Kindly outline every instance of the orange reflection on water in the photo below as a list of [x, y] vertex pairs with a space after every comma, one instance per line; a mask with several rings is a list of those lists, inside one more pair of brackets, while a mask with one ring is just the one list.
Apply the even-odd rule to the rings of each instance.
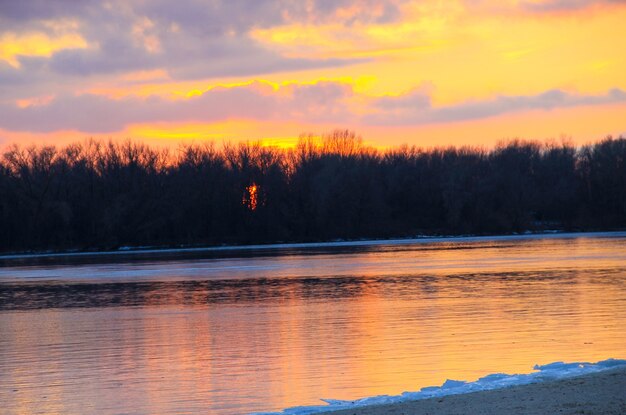
[[[596, 361], [611, 357], [622, 358], [626, 345], [626, 240], [622, 237], [442, 243], [438, 244], [381, 246], [337, 254], [297, 255], [278, 257], [183, 262], [169, 264], [173, 269], [193, 268], [194, 279], [112, 283], [93, 285], [86, 281], [64, 285], [64, 307], [0, 311], [0, 361], [2, 365], [0, 391], [11, 391], [11, 399], [2, 398], [8, 414], [42, 412], [51, 413], [200, 413], [227, 414], [274, 410], [295, 405], [319, 403], [319, 398], [351, 399], [380, 394], [395, 394], [441, 383], [447, 378], [471, 380], [492, 372], [530, 372], [533, 365], [559, 361]], [[219, 278], [209, 271], [220, 263]], [[121, 264], [132, 276], [134, 267]], [[118, 305], [109, 305], [109, 298], [117, 298]], [[87, 292], [93, 302], [84, 304]]]

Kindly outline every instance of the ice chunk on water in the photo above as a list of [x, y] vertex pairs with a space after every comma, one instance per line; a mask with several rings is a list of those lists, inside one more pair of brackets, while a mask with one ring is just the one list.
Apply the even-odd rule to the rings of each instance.
[[579, 363], [581, 362], [574, 363], [554, 362], [549, 364], [543, 365], [535, 365], [534, 368], [536, 370], [567, 370], [580, 368], [586, 365], [590, 365], [590, 363]]
[[441, 387], [441, 389], [450, 389], [460, 387], [466, 384], [468, 382], [463, 381], [460, 381], [452, 380], [449, 379], [445, 381]]
[[626, 365], [626, 360], [622, 359], [617, 359], [611, 358], [597, 363], [596, 365], [603, 368], [611, 368], [623, 365]]
[[597, 363], [581, 362], [566, 363], [562, 362], [554, 362], [549, 364], [533, 366], [536, 372], [528, 374], [515, 374], [511, 375], [500, 373], [491, 374], [483, 377], [474, 382], [469, 382], [453, 380], [447, 380], [440, 386], [423, 387], [419, 392], [406, 392], [396, 396], [383, 395], [363, 398], [352, 401], [329, 399], [322, 399], [327, 405], [293, 407], [277, 413], [259, 413], [251, 415], [307, 415], [352, 408], [416, 400], [467, 393], [471, 392], [496, 389], [563, 378], [602, 371], [620, 366], [626, 366], [626, 360], [611, 358]]

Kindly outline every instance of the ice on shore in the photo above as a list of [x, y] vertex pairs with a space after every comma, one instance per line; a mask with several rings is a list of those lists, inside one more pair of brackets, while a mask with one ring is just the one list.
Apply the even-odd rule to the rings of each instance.
[[513, 240], [585, 238], [595, 237], [600, 238], [607, 238], [622, 237], [626, 235], [625, 231], [597, 232], [573, 232], [545, 231], [538, 233], [529, 233], [485, 236], [471, 235], [457, 235], [442, 236], [420, 235], [408, 238], [348, 240], [337, 240], [325, 242], [280, 243], [245, 245], [232, 245], [197, 247], [166, 248], [145, 246], [123, 246], [111, 251], [76, 251], [56, 252], [52, 251], [25, 253], [17, 253], [0, 255], [0, 259], [4, 260], [54, 258], [111, 256], [124, 255], [171, 254], [218, 252], [268, 250], [295, 249], [304, 249], [364, 247], [387, 245], [409, 245], [448, 242], [457, 242], [468, 243], [484, 241], [508, 241]]
[[469, 382], [453, 380], [447, 380], [440, 386], [425, 387], [416, 392], [405, 392], [400, 395], [393, 396], [385, 395], [362, 398], [352, 401], [328, 399], [320, 399], [326, 404], [315, 406], [302, 406], [289, 408], [279, 412], [256, 413], [250, 415], [306, 415], [373, 405], [389, 404], [410, 401], [489, 390], [561, 379], [598, 372], [620, 366], [626, 366], [626, 360], [618, 359], [608, 359], [597, 363], [581, 362], [568, 363], [556, 362], [544, 365], [534, 365], [536, 372], [525, 374], [508, 374], [498, 373], [485, 376], [473, 382]]

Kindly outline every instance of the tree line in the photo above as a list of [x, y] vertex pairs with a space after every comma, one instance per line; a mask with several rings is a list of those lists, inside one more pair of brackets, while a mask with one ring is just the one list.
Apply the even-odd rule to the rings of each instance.
[[626, 229], [626, 138], [607, 138], [594, 144], [578, 147], [566, 142], [507, 141], [491, 149], [463, 147], [425, 149], [407, 145], [382, 151], [366, 146], [354, 132], [338, 130], [320, 137], [303, 136], [293, 149], [280, 149], [255, 143], [184, 145], [175, 150], [151, 147], [141, 143], [88, 140], [58, 148], [54, 146], [9, 146], [0, 157], [0, 251], [115, 249], [124, 246], [180, 246], [412, 236], [419, 234], [492, 234], [551, 229], [572, 230]]

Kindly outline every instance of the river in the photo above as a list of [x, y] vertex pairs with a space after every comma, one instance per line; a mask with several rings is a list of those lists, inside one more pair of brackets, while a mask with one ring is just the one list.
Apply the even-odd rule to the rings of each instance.
[[605, 233], [483, 238], [462, 238], [279, 246], [274, 248], [200, 250], [191, 257], [171, 251], [163, 261], [158, 251], [148, 256], [93, 256], [79, 260], [35, 261], [26, 257], [0, 266], [0, 412], [4, 414], [244, 414], [320, 403], [319, 398], [349, 399], [413, 391], [451, 379], [473, 380], [490, 372], [529, 373], [533, 365], [559, 361], [596, 361], [612, 357], [623, 358], [626, 351], [626, 233]]

